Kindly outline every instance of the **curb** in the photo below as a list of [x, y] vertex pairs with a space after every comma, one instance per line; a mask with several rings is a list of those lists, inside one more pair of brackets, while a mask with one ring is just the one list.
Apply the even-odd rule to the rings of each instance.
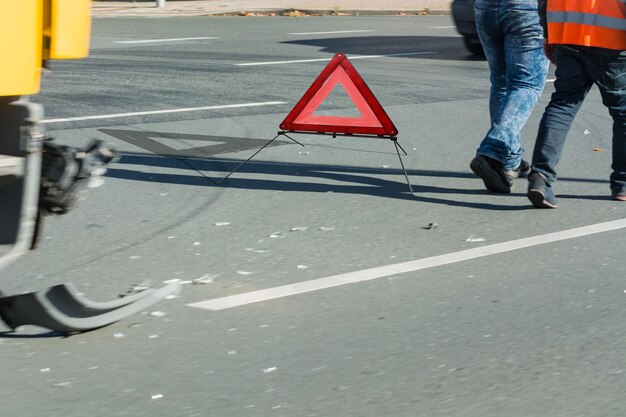
[[92, 17], [96, 18], [117, 17], [183, 17], [195, 16], [216, 17], [227, 16], [250, 17], [260, 16], [263, 17], [308, 17], [331, 16], [404, 16], [448, 15], [452, 14], [450, 9], [393, 10], [342, 10], [338, 12], [326, 9], [320, 10], [273, 9], [225, 10], [218, 11], [198, 10], [166, 10], [155, 8], [138, 8], [134, 7], [124, 8], [99, 8], [95, 5], [92, 9]]

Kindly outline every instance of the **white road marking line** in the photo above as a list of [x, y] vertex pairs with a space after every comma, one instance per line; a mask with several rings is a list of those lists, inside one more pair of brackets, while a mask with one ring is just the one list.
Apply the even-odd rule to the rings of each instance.
[[626, 218], [623, 219], [576, 228], [474, 248], [426, 258], [362, 270], [281, 286], [188, 304], [192, 307], [216, 311], [264, 301], [355, 283], [446, 265], [535, 246], [626, 228]]
[[180, 38], [158, 39], [135, 40], [123, 41], [115, 41], [112, 43], [127, 44], [135, 44], [150, 43], [173, 42], [180, 41], [199, 40], [203, 40], [220, 39], [217, 37], [191, 37], [187, 38]]
[[97, 120], [102, 119], [107, 119], [127, 117], [150, 115], [187, 112], [209, 110], [236, 108], [253, 107], [273, 105], [286, 104], [286, 102], [278, 101], [273, 101], [269, 102], [246, 103], [238, 104], [209, 106], [203, 107], [185, 108], [162, 110], [137, 112], [100, 115], [67, 118], [51, 119], [42, 121], [43, 124], [48, 124], [72, 121]]
[[290, 64], [295, 63], [302, 63], [315, 62], [330, 61], [331, 58], [324, 58], [322, 59], [309, 59], [301, 60], [279, 61], [266, 62], [246, 63], [241, 63], [233, 64], [236, 66], [245, 66], [268, 65]]
[[431, 29], [448, 29], [455, 28], [455, 26], [437, 26], [433, 27], [428, 27]]
[[[305, 63], [314, 62], [329, 61], [333, 58], [325, 58], [321, 59], [309, 59], [299, 60], [277, 61], [261, 62], [243, 63], [233, 64], [239, 66], [247, 66], [270, 65], [292, 64], [295, 63]], [[433, 54], [437, 52], [426, 51], [424, 52], [396, 53], [397, 54], [372, 55], [363, 55], [351, 56], [347, 57], [351, 60], [360, 59], [368, 59], [389, 57], [418, 55]]]
[[314, 32], [299, 32], [285, 33], [288, 35], [309, 35], [328, 34], [335, 34], [352, 33], [373, 32], [375, 32], [375, 30], [345, 30], [343, 31], [336, 31]]
[[552, 82], [554, 82], [557, 80], [555, 79], [548, 79], [547, 78], [546, 83]]

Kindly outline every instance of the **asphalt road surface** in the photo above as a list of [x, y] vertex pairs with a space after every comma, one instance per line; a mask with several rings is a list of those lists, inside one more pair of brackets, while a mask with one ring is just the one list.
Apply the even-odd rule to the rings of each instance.
[[[108, 327], [67, 338], [30, 325], [13, 334], [0, 326], [0, 415], [28, 417], [197, 416], [449, 417], [622, 416], [626, 405], [624, 239], [626, 205], [609, 200], [611, 120], [594, 88], [573, 125], [559, 169], [557, 210], [533, 210], [525, 196], [525, 181], [518, 180], [511, 195], [488, 194], [467, 167], [488, 125], [488, 71], [486, 62], [467, 54], [449, 16], [391, 17], [95, 19], [90, 58], [73, 62], [52, 61], [40, 94], [32, 99], [45, 105], [47, 130], [60, 142], [79, 146], [96, 137], [116, 145], [122, 157], [109, 168], [104, 186], [93, 190], [73, 213], [46, 220], [42, 246], [1, 271], [2, 289], [8, 294], [39, 290], [58, 283], [73, 283], [87, 298], [104, 302], [142, 282], [158, 287], [173, 281], [182, 283], [182, 294]], [[336, 52], [346, 53], [398, 128], [398, 142], [409, 154], [402, 157], [414, 192], [411, 196], [393, 142], [385, 139], [292, 135], [303, 147], [282, 136], [218, 186], [218, 182], [276, 135], [281, 122]], [[339, 88], [318, 110], [327, 115], [355, 115], [351, 102]], [[551, 80], [522, 135], [529, 159], [538, 122], [552, 90]]]

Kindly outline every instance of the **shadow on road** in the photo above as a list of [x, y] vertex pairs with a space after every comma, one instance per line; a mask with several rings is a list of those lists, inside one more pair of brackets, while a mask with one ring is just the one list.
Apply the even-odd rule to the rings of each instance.
[[[380, 168], [302, 163], [287, 163], [252, 160], [240, 166], [247, 157], [235, 160], [231, 157], [215, 158], [221, 154], [230, 154], [245, 151], [251, 154], [267, 143], [268, 139], [261, 139], [114, 129], [99, 129], [104, 133], [146, 150], [147, 153], [124, 152], [118, 162], [107, 170], [107, 177], [138, 181], [165, 183], [193, 186], [280, 191], [358, 194], [488, 210], [513, 211], [529, 209], [529, 205], [509, 205], [464, 201], [459, 201], [458, 196], [484, 195], [491, 194], [482, 188], [482, 184], [471, 172], [464, 172], [406, 169], [414, 192], [410, 195], [399, 160], [396, 168]], [[416, 183], [416, 178], [472, 179], [476, 181], [476, 189], [453, 188]], [[190, 175], [169, 173], [149, 172], [131, 168], [133, 165], [163, 168], [188, 169], [196, 172]], [[559, 195], [560, 199], [606, 200], [606, 196], [583, 196]], [[560, 178], [561, 182], [569, 181], [593, 183], [608, 183], [603, 180], [583, 178]], [[310, 144], [306, 146], [331, 150], [346, 149], [331, 145]], [[282, 146], [293, 142], [275, 140], [273, 146]], [[520, 192], [511, 196], [524, 196], [525, 187], [517, 185]], [[237, 168], [233, 175], [220, 184], [217, 183]], [[395, 154], [391, 144], [388, 152], [375, 152], [382, 154]], [[423, 194], [439, 194], [441, 198], [429, 196]], [[279, 176], [283, 178], [271, 178], [267, 176]]]
[[472, 61], [485, 61], [485, 57], [471, 54], [465, 48], [462, 37], [424, 36], [361, 36], [357, 37], [346, 37], [303, 39], [281, 42], [287, 44], [304, 45], [318, 47], [323, 52], [335, 53], [342, 52], [348, 55], [395, 55], [403, 58]]
[[0, 332], [0, 338], [13, 339], [28, 339], [51, 338], [65, 338], [70, 337], [65, 333], [55, 331], [51, 331], [45, 330], [39, 333], [26, 333], [22, 332], [18, 333], [10, 331]]
[[[461, 195], [486, 195], [486, 191], [482, 189], [457, 189], [419, 184], [415, 183], [415, 177], [428, 178], [460, 178], [467, 179], [476, 178], [470, 173], [463, 173], [444, 171], [406, 170], [411, 179], [414, 195], [410, 194], [401, 169], [385, 168], [384, 169], [330, 165], [250, 161], [220, 185], [215, 184], [240, 164], [243, 160], [220, 158], [178, 158], [186, 168], [202, 173], [186, 175], [166, 173], [144, 172], [130, 168], [117, 168], [121, 165], [139, 165], [155, 167], [172, 168], [174, 162], [171, 158], [145, 154], [123, 153], [120, 161], [107, 171], [107, 177], [129, 180], [207, 187], [222, 187], [236, 189], [248, 189], [290, 192], [335, 193], [360, 194], [381, 197], [490, 210], [515, 211], [527, 209], [527, 205], [517, 206], [461, 201], [455, 198]], [[222, 177], [208, 178], [203, 172], [223, 173]], [[442, 198], [424, 196], [423, 194], [441, 194]], [[282, 179], [268, 179], [269, 175], [285, 177]], [[181, 164], [176, 164], [176, 168], [181, 168]], [[318, 180], [328, 180], [327, 184]]]

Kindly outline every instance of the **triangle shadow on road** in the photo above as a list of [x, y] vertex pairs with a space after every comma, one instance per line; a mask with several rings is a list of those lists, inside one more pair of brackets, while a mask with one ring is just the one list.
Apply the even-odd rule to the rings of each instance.
[[[268, 142], [268, 139], [260, 139], [204, 135], [181, 133], [112, 129], [99, 129], [99, 131], [155, 154], [164, 156], [181, 157], [207, 157], [244, 151], [258, 149]], [[270, 146], [279, 146], [292, 143], [288, 141], [275, 140]], [[200, 142], [201, 146], [193, 146]]]

